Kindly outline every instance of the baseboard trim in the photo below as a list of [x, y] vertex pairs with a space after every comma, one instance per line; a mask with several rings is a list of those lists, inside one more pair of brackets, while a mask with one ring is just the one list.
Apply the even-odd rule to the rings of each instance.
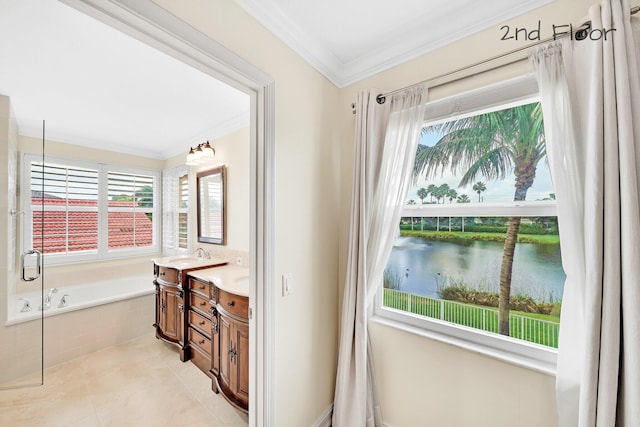
[[331, 427], [332, 419], [333, 408], [333, 404], [331, 404], [321, 415], [314, 423], [311, 427]]

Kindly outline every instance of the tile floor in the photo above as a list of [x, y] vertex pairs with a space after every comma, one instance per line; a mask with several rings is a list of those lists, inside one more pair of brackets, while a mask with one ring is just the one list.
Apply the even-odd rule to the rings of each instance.
[[210, 379], [190, 362], [181, 363], [176, 348], [157, 340], [152, 333], [140, 338], [74, 359], [47, 369], [45, 373], [45, 386], [0, 391], [0, 426], [13, 427], [42, 427], [46, 426], [83, 427], [129, 426], [144, 427], [229, 426], [234, 427], [247, 426], [247, 416], [231, 407], [222, 396], [212, 393]]

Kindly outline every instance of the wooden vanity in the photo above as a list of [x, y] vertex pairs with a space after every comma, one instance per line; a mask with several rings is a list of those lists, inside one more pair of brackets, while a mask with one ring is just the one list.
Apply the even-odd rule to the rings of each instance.
[[[193, 363], [212, 378], [212, 390], [219, 392], [234, 406], [243, 411], [248, 412], [249, 390], [249, 291], [248, 269], [234, 266], [224, 266], [222, 267], [193, 271], [188, 274], [189, 303], [187, 324], [189, 333], [188, 349]], [[208, 292], [208, 304], [203, 306], [204, 296]], [[207, 313], [202, 312], [206, 307]]]
[[156, 332], [156, 337], [177, 346], [180, 351], [180, 357], [182, 361], [188, 361], [186, 336], [188, 338], [185, 319], [186, 307], [186, 294], [185, 289], [187, 282], [187, 274], [190, 272], [227, 264], [227, 259], [204, 259], [185, 257], [166, 257], [154, 259], [154, 278], [153, 282], [156, 288], [156, 311], [154, 327]]
[[234, 406], [244, 412], [248, 412], [249, 390], [249, 273], [248, 268], [226, 265], [226, 260], [205, 260], [211, 264], [178, 263], [173, 257], [154, 260], [154, 283], [156, 287], [156, 337], [179, 347], [181, 361], [190, 360], [203, 372], [211, 378], [213, 391], [219, 392]]

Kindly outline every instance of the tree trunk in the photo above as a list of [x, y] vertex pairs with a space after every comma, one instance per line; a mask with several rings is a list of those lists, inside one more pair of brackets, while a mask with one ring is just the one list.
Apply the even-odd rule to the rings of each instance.
[[504, 245], [503, 255], [500, 278], [499, 311], [499, 334], [510, 336], [509, 325], [509, 307], [511, 284], [514, 253], [521, 221], [521, 217], [510, 217]]
[[[512, 272], [515, 248], [521, 221], [521, 217], [510, 217], [507, 230], [504, 247], [500, 278], [499, 313], [499, 332], [500, 334], [509, 336], [509, 310]], [[516, 164], [514, 172], [516, 176], [516, 183], [515, 188], [514, 201], [524, 201], [528, 190], [532, 185], [535, 178], [535, 173], [536, 165], [521, 159], [516, 159]]]

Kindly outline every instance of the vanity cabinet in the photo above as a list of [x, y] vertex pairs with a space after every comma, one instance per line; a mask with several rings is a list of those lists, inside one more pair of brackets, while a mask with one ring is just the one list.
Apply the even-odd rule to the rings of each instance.
[[[178, 306], [182, 303], [184, 324], [184, 351], [182, 361], [191, 360], [197, 367], [211, 378], [212, 388], [216, 393], [220, 392], [231, 404], [240, 410], [248, 413], [249, 392], [249, 273], [247, 268], [226, 265], [219, 267], [192, 271], [180, 282], [185, 284], [181, 302], [177, 302]], [[158, 280], [162, 281], [164, 276], [159, 276]]]
[[216, 378], [218, 388], [231, 404], [246, 411], [248, 407], [249, 391], [249, 351], [248, 298], [219, 290], [217, 307], [218, 314], [220, 359], [219, 364], [219, 372]]
[[[204, 289], [195, 288], [191, 293], [187, 288], [188, 280], [187, 276], [190, 272], [226, 264], [226, 259], [199, 259], [195, 261], [188, 258], [184, 261], [179, 257], [173, 258], [160, 258], [154, 260], [154, 284], [156, 288], [156, 312], [154, 326], [157, 338], [178, 346], [180, 353], [180, 359], [184, 361], [189, 360], [189, 342], [194, 342], [193, 348], [202, 348], [205, 353], [210, 347], [206, 340], [211, 339], [208, 324], [204, 325], [205, 329], [197, 328], [190, 329], [191, 321], [190, 312], [193, 307], [193, 313], [203, 315], [204, 322], [211, 321], [215, 301], [210, 304], [210, 287], [208, 282], [203, 282], [198, 286], [204, 286]], [[203, 359], [198, 353], [194, 358], [199, 360]], [[195, 321], [196, 326], [203, 319]], [[204, 337], [197, 335], [204, 332]], [[200, 343], [204, 339], [204, 343]]]
[[193, 363], [206, 374], [213, 378], [212, 368], [214, 325], [218, 322], [213, 320], [216, 316], [216, 312], [215, 301], [211, 301], [211, 285], [207, 282], [191, 277], [190, 276], [188, 290], [189, 297], [188, 312], [188, 337], [189, 355]]

